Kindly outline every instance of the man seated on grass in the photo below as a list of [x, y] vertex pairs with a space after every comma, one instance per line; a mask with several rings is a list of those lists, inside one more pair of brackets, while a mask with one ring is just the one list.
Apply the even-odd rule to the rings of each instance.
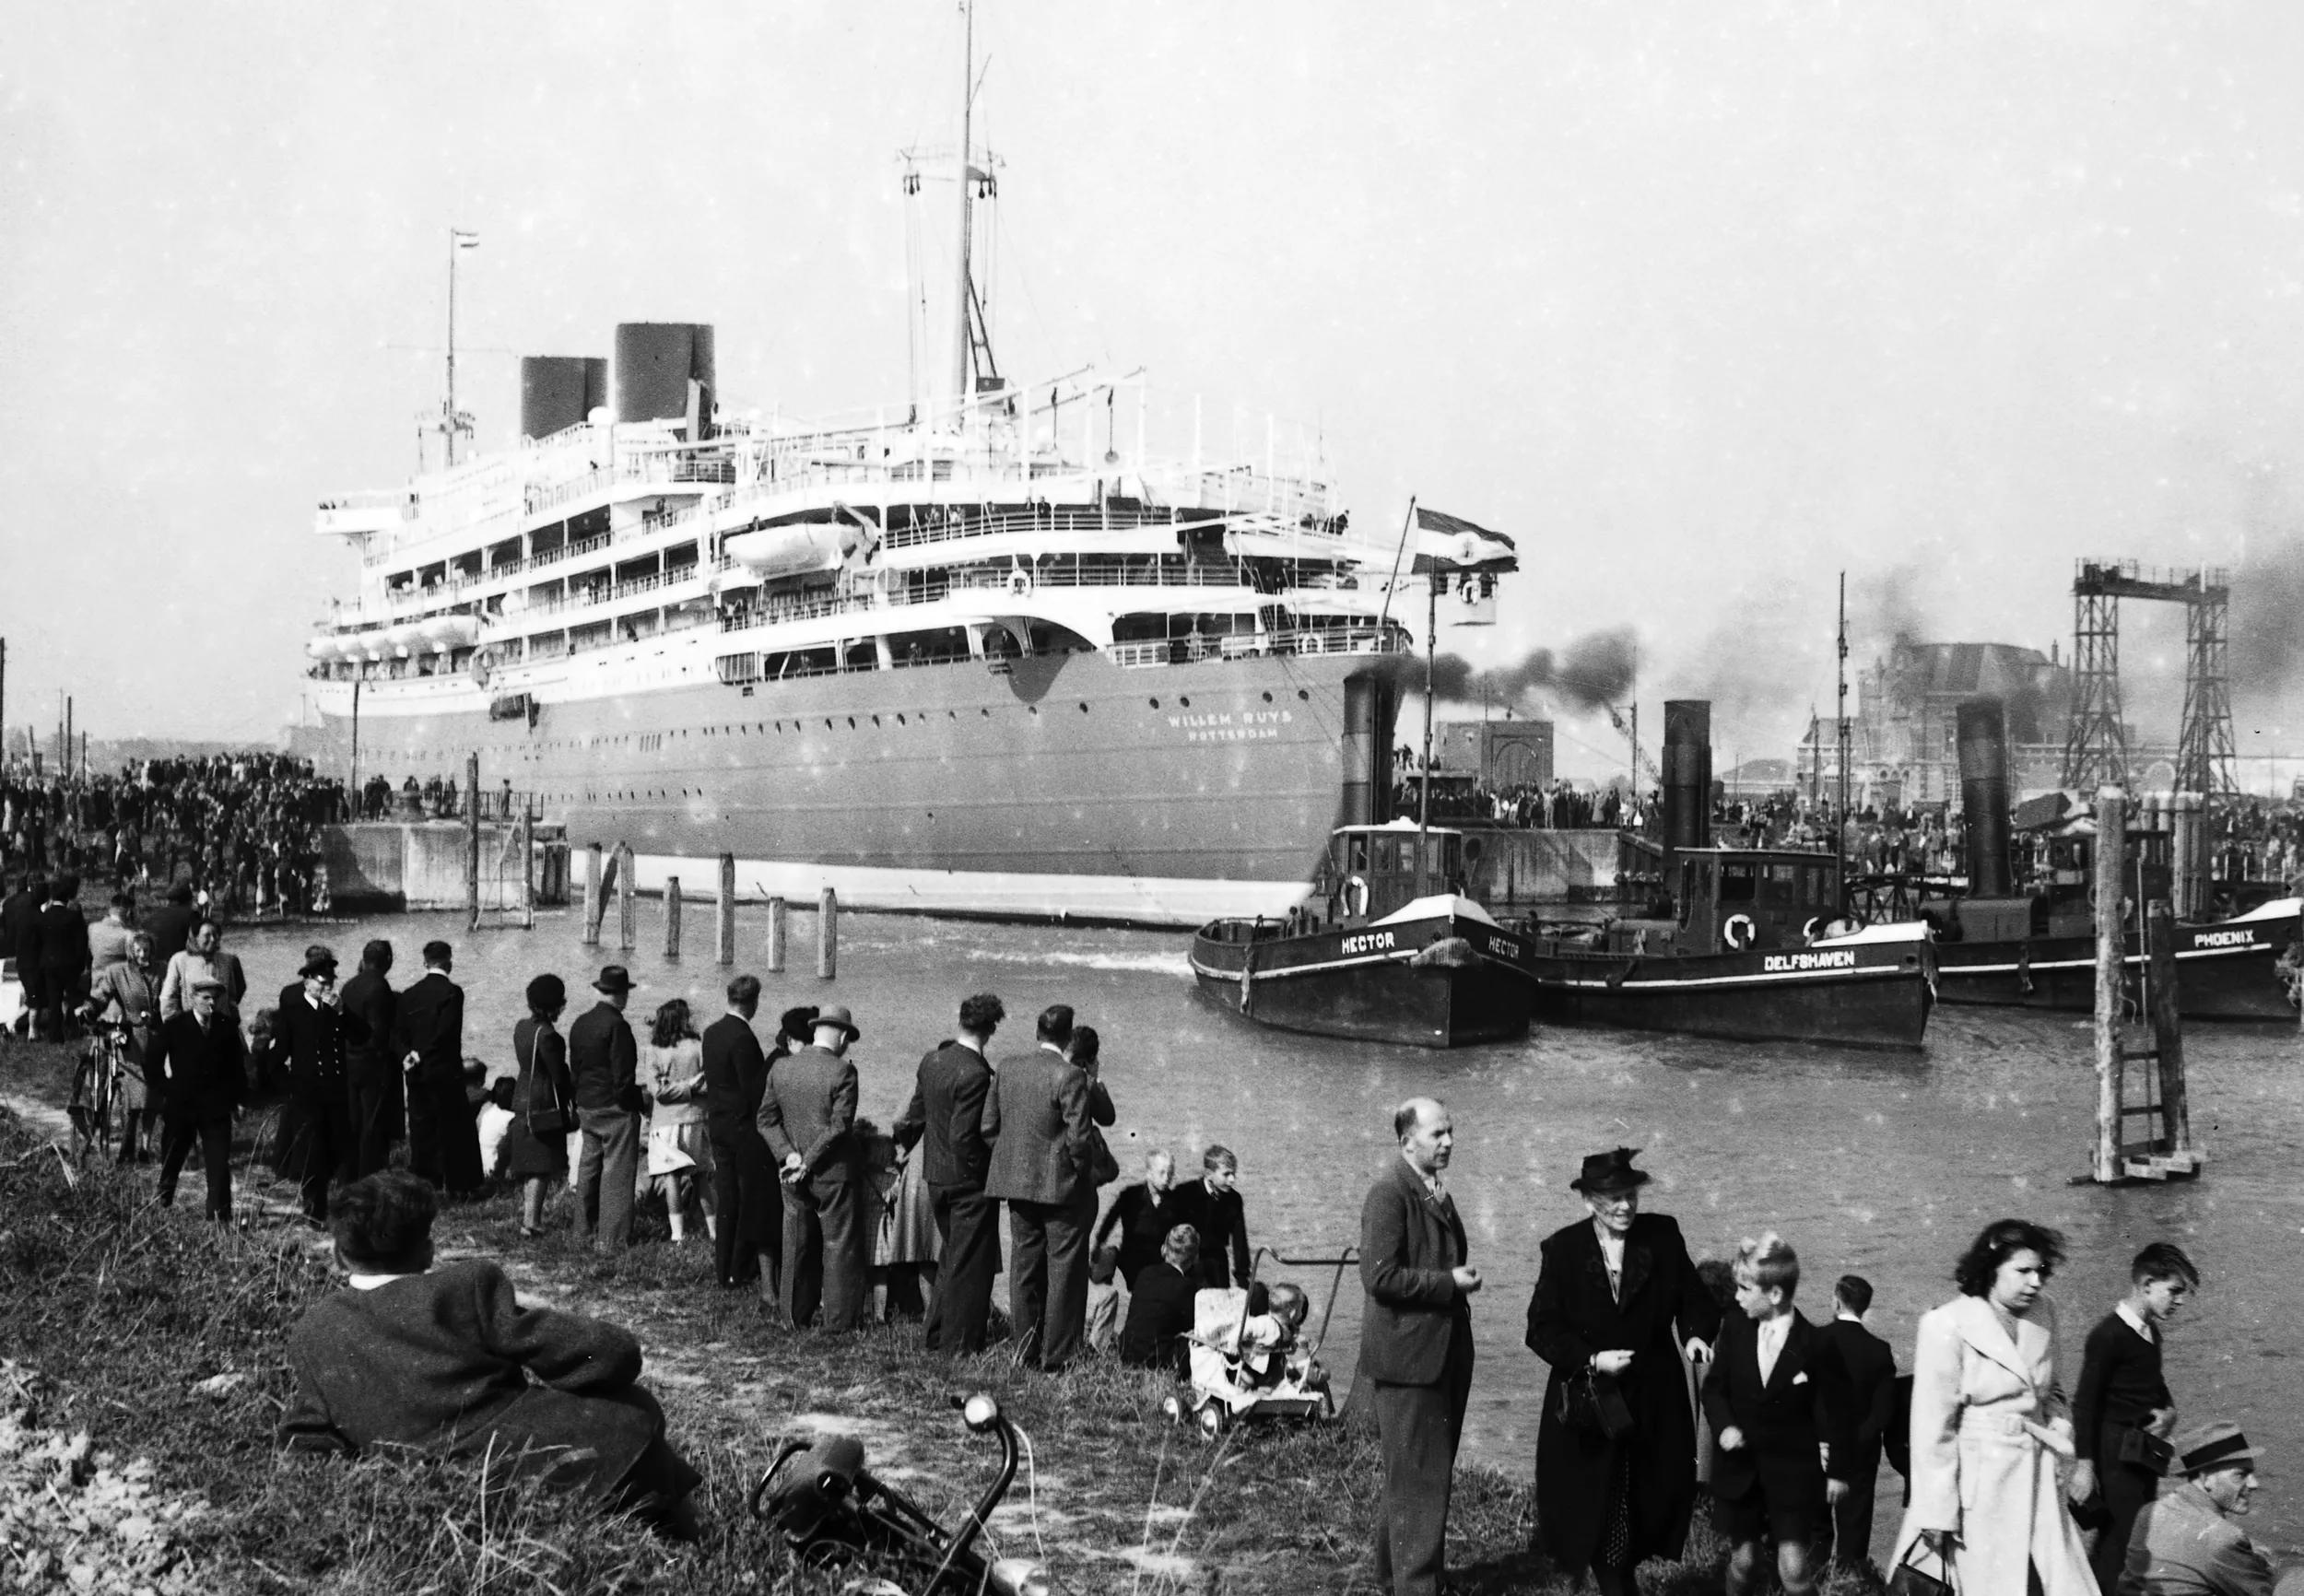
[[630, 1333], [601, 1321], [553, 1309], [520, 1307], [502, 1271], [486, 1260], [464, 1260], [434, 1271], [431, 1230], [440, 1201], [429, 1181], [395, 1169], [368, 1176], [346, 1187], [333, 1204], [331, 1226], [348, 1287], [311, 1306], [290, 1332], [288, 1350], [299, 1394], [280, 1425], [279, 1440], [289, 1449], [353, 1451], [382, 1442], [467, 1457], [492, 1456], [584, 1491], [607, 1510], [630, 1510], [665, 1533], [687, 1537], [696, 1529], [688, 1496], [701, 1477], [666, 1441], [664, 1412], [639, 1380], [642, 1353]]

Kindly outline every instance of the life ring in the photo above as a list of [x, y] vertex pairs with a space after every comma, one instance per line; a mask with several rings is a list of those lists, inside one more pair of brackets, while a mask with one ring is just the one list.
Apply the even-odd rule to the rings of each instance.
[[476, 686], [484, 690], [488, 687], [492, 674], [492, 663], [489, 651], [484, 648], [475, 651], [469, 663], [469, 672]]
[[1346, 913], [1356, 917], [1367, 914], [1369, 895], [1369, 886], [1363, 877], [1356, 874], [1347, 878], [1343, 886], [1341, 897]]
[[1731, 949], [1741, 951], [1750, 946], [1756, 933], [1756, 927], [1749, 916], [1739, 913], [1729, 918], [1723, 924], [1723, 939]]
[[1009, 584], [1011, 593], [1017, 596], [1023, 596], [1030, 591], [1032, 584], [1032, 576], [1022, 569], [1012, 570]]
[[1803, 925], [1802, 932], [1804, 942], [1812, 943], [1816, 940], [1821, 916], [1813, 916]]

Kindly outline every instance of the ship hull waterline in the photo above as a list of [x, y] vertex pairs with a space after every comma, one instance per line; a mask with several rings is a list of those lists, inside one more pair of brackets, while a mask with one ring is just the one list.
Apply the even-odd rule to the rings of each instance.
[[[1218, 915], [1280, 915], [1297, 904], [1347, 800], [1347, 773], [1381, 762], [1391, 733], [1345, 734], [1346, 681], [1385, 669], [1379, 655], [1269, 655], [1135, 670], [1087, 652], [1023, 658], [998, 671], [980, 661], [746, 685], [692, 680], [620, 692], [610, 683], [574, 683], [565, 698], [537, 690], [533, 718], [492, 721], [479, 688], [419, 712], [370, 704], [358, 724], [358, 778], [462, 780], [466, 755], [478, 754], [483, 789], [534, 793], [539, 819], [562, 826], [573, 847], [630, 845], [637, 888], [656, 893], [675, 875], [688, 895], [716, 881], [719, 854], [735, 855], [740, 897], [809, 901], [829, 886], [849, 909], [993, 919], [1195, 927]], [[354, 770], [352, 720], [323, 710], [315, 755], [323, 769]]]
[[1542, 1023], [1631, 1028], [1736, 1041], [1811, 1043], [1872, 1049], [1912, 1050], [1922, 1047], [1935, 992], [1925, 956], [1886, 949], [1865, 949], [1843, 968], [1769, 968], [1769, 959], [1799, 961], [1803, 956], [1755, 952], [1652, 957], [1575, 952], [1548, 952], [1540, 945], [1531, 956], [1534, 1019]]
[[[2283, 900], [2233, 920], [2175, 927], [2178, 1009], [2184, 1019], [2293, 1021], [2297, 1013], [2279, 974], [2278, 959], [2300, 929], [2295, 900]], [[2067, 1012], [2091, 1012], [2095, 1003], [2096, 939], [2090, 934], [1996, 942], [1939, 944], [1940, 999], [1946, 1003], [2023, 1007]], [[2123, 964], [2131, 980], [2140, 973], [2145, 961], [2134, 932], [2125, 937]]]
[[1428, 918], [1242, 941], [1225, 938], [1222, 922], [1206, 926], [1195, 936], [1191, 961], [1199, 988], [1209, 999], [1254, 1024], [1303, 1034], [1440, 1049], [1512, 1039], [1526, 1034], [1531, 987], [1512, 961], [1521, 945], [1488, 925], [1446, 914]]

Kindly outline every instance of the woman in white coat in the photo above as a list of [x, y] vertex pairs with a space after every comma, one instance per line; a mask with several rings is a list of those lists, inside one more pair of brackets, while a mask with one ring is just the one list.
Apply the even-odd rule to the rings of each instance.
[[2073, 1455], [2068, 1403], [2055, 1379], [2055, 1311], [2041, 1289], [2063, 1253], [2055, 1231], [2011, 1218], [1986, 1227], [1955, 1270], [1962, 1295], [1923, 1315], [1919, 1324], [1910, 1426], [1911, 1498], [1896, 1546], [1895, 1566], [1910, 1560], [1922, 1574], [1943, 1573], [1955, 1590], [1965, 1596], [2098, 1596], [2081, 1538], [2066, 1505], [2057, 1465]]

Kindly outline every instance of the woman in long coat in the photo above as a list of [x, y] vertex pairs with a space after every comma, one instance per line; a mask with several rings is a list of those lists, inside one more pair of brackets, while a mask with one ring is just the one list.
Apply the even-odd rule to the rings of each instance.
[[[1700, 1281], [1674, 1219], [1639, 1213], [1638, 1188], [1651, 1178], [1632, 1166], [1633, 1149], [1588, 1156], [1572, 1188], [1584, 1195], [1593, 1215], [1546, 1238], [1528, 1316], [1526, 1344], [1550, 1366], [1537, 1446], [1536, 1487], [1539, 1536], [1549, 1555], [1566, 1570], [1592, 1569], [1602, 1596], [1628, 1596], [1632, 1568], [1646, 1558], [1680, 1556], [1694, 1502], [1696, 1432], [1682, 1356], [1685, 1348], [1706, 1351], [1720, 1324], [1717, 1302]], [[1560, 1418], [1560, 1389], [1589, 1367], [1613, 1376], [1631, 1414], [1631, 1428], [1616, 1439], [1568, 1427]]]
[[545, 974], [531, 980], [525, 993], [530, 1014], [514, 1027], [513, 1051], [519, 1073], [511, 1105], [513, 1121], [505, 1136], [501, 1154], [506, 1173], [523, 1183], [522, 1235], [532, 1238], [541, 1235], [544, 1198], [548, 1185], [565, 1179], [568, 1172], [567, 1127], [573, 1124], [573, 1086], [567, 1062], [566, 1041], [555, 1026], [567, 1003], [564, 983], [555, 975]]
[[2027, 1596], [2028, 1569], [2037, 1569], [2043, 1596], [2098, 1596], [2080, 1534], [2065, 1504], [2057, 1463], [2072, 1450], [2070, 1410], [2055, 1378], [2055, 1308], [2040, 1289], [2063, 1254], [2056, 1233], [2020, 1220], [2002, 1220], [1985, 1228], [1955, 1271], [1962, 1295], [1923, 1315], [1919, 1322], [1910, 1426], [1911, 1496], [1891, 1567], [1910, 1559], [1924, 1573], [1939, 1574], [1942, 1558], [1960, 1596]]

